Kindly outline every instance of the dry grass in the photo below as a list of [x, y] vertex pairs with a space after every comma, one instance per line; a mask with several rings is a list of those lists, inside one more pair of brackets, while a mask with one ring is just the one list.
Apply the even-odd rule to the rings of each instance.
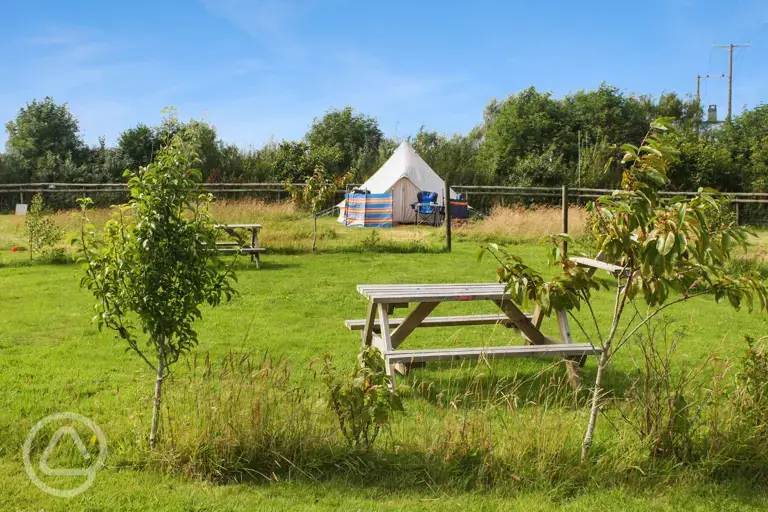
[[307, 218], [308, 214], [300, 210], [290, 201], [268, 202], [257, 199], [250, 198], [235, 200], [222, 200], [214, 202], [212, 206], [213, 217], [218, 220], [229, 223], [251, 223], [256, 222], [263, 223], [269, 221], [283, 221], [298, 220]]
[[[489, 239], [497, 237], [505, 239], [520, 239], [525, 240], [562, 232], [562, 212], [560, 208], [548, 206], [540, 206], [529, 208], [496, 206], [486, 218], [482, 220], [457, 229], [457, 234], [470, 238]], [[569, 233], [573, 235], [579, 235], [584, 233], [586, 225], [586, 214], [582, 208], [572, 206], [569, 210]]]
[[[311, 252], [313, 233], [313, 220], [308, 212], [296, 207], [291, 201], [266, 201], [251, 198], [245, 199], [215, 201], [212, 206], [213, 217], [220, 223], [260, 223], [265, 227], [260, 234], [260, 242], [272, 251], [285, 252]], [[381, 251], [409, 252], [434, 249], [443, 246], [444, 230], [428, 226], [401, 225], [391, 229], [377, 229], [347, 228], [336, 222], [335, 217], [318, 218], [318, 247], [322, 250], [349, 250], [364, 246], [365, 251], [374, 248]], [[542, 236], [561, 232], [561, 211], [558, 207], [543, 206], [530, 208], [496, 206], [487, 218], [454, 229], [454, 238], [483, 242], [492, 241], [503, 243], [523, 242], [537, 239]], [[0, 246], [26, 246], [23, 231], [23, 217], [7, 216], [6, 220], [10, 225], [4, 232]], [[60, 210], [54, 216], [55, 221], [69, 235], [79, 231], [79, 213], [75, 210]], [[584, 232], [586, 215], [582, 208], [572, 207], [569, 212], [569, 232], [577, 236]], [[111, 217], [110, 208], [99, 208], [89, 211], [90, 221], [99, 228]], [[366, 242], [375, 230], [378, 242], [375, 247]]]

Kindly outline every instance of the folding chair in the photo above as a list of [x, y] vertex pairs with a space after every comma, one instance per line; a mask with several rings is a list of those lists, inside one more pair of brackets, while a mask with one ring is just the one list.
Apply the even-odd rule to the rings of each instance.
[[411, 204], [411, 207], [416, 211], [416, 224], [418, 225], [424, 223], [435, 225], [438, 225], [439, 206], [437, 203], [438, 194], [435, 192], [421, 191], [417, 193], [417, 202]]

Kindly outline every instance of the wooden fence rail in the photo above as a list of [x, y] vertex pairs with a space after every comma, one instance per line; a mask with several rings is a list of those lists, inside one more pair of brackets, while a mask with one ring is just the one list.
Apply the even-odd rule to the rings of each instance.
[[[85, 195], [103, 193], [128, 193], [127, 183], [46, 183], [22, 183], [0, 184], [0, 195], [17, 194], [21, 203], [25, 199], [24, 195], [32, 193], [55, 193]], [[463, 193], [469, 198], [475, 197], [494, 198], [516, 197], [525, 198], [550, 198], [552, 203], [558, 203], [557, 199], [562, 197], [562, 187], [526, 187], [483, 185], [451, 185], [454, 191]], [[264, 193], [282, 195], [287, 193], [284, 183], [273, 182], [261, 183], [250, 182], [246, 183], [208, 183], [204, 185], [213, 193], [235, 193], [254, 194]], [[722, 194], [735, 203], [747, 203], [768, 204], [768, 192], [726, 192]], [[602, 195], [614, 193], [614, 189], [582, 188], [569, 188], [569, 195], [574, 201], [593, 199]], [[667, 197], [697, 195], [692, 191], [662, 191], [661, 195]], [[300, 188], [304, 183], [294, 184]]]

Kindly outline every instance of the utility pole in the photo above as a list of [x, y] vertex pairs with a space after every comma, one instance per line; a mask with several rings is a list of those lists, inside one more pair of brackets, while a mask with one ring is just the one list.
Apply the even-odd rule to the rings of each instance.
[[578, 147], [578, 161], [577, 165], [578, 173], [578, 187], [581, 188], [581, 133], [579, 129], [578, 133], [577, 138], [578, 136], [578, 143], [577, 141]]
[[702, 76], [697, 74], [696, 79], [696, 97], [697, 103], [701, 104], [700, 103], [700, 80]]
[[728, 108], [727, 119], [730, 124], [732, 117], [732, 95], [733, 73], [733, 49], [737, 47], [746, 47], [751, 46], [749, 42], [745, 44], [736, 45], [732, 44], [726, 45], [715, 45], [714, 48], [728, 48], [729, 52], [729, 62], [728, 85]]

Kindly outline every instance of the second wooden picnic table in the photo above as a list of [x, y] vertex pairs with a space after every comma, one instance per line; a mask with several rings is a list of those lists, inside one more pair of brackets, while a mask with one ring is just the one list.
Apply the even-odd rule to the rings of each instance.
[[[261, 269], [260, 253], [265, 252], [266, 248], [259, 246], [258, 233], [262, 228], [262, 224], [220, 224], [215, 227], [224, 231], [231, 237], [235, 239], [231, 241], [217, 242], [217, 251], [224, 253], [229, 253], [240, 252], [243, 254], [249, 254], [253, 263], [254, 259], [258, 268]], [[250, 245], [248, 245], [236, 231], [241, 230], [250, 232]]]
[[[368, 299], [367, 318], [360, 320], [346, 320], [346, 325], [351, 330], [362, 330], [363, 344], [376, 346], [383, 355], [387, 371], [394, 381], [396, 370], [403, 372], [408, 364], [461, 359], [520, 357], [565, 357], [571, 383], [575, 387], [580, 386], [578, 366], [582, 365], [587, 355], [597, 355], [601, 350], [589, 344], [573, 344], [566, 312], [556, 311], [562, 341], [558, 342], [544, 335], [540, 330], [542, 315], [538, 308], [532, 315], [525, 315], [511, 300], [503, 284], [487, 283], [467, 284], [394, 284], [358, 285], [356, 290]], [[483, 325], [501, 324], [519, 331], [529, 345], [467, 348], [443, 348], [412, 350], [397, 349], [417, 327]], [[500, 309], [502, 314], [440, 317], [429, 316], [441, 302], [478, 301], [493, 301]], [[417, 306], [404, 318], [392, 318], [388, 316], [397, 308], [407, 308], [413, 302]]]

